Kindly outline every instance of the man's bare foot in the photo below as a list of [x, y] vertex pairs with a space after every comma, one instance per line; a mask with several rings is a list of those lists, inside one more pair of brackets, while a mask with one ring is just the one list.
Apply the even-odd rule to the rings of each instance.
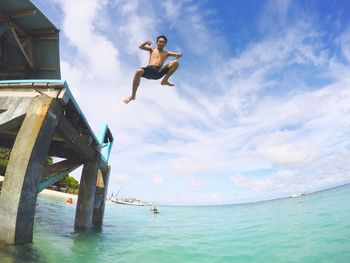
[[131, 100], [135, 100], [135, 97], [130, 96], [122, 102], [124, 102], [124, 104], [128, 104]]
[[161, 83], [161, 85], [165, 85], [173, 87], [171, 86], [175, 86], [175, 85], [171, 83], [166, 80], [165, 82], [164, 79]]

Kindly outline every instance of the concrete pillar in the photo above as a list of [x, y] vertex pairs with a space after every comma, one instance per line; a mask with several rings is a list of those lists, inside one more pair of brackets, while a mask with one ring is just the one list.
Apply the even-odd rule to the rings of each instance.
[[7, 167], [0, 197], [0, 240], [4, 241], [9, 244], [15, 244], [32, 242], [34, 217], [37, 198], [38, 186], [39, 185], [49, 148], [60, 114], [60, 105], [52, 98], [40, 96], [33, 99], [29, 107], [14, 144]]
[[81, 177], [80, 183], [79, 194], [77, 204], [75, 220], [75, 230], [82, 230], [93, 227], [93, 223], [92, 223], [94, 204], [96, 189], [96, 185], [98, 170], [99, 170], [100, 160], [98, 157], [96, 160], [87, 161], [84, 165]]
[[107, 166], [107, 171], [103, 172], [100, 169], [98, 176], [96, 184], [96, 190], [94, 204], [93, 218], [93, 222], [94, 226], [101, 226], [103, 221], [105, 206], [106, 199], [107, 195], [107, 191], [110, 172], [110, 166]]

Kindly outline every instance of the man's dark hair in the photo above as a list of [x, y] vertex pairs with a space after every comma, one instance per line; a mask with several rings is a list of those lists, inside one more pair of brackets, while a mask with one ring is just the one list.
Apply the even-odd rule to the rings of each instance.
[[159, 39], [162, 38], [164, 39], [167, 44], [167, 40], [168, 41], [166, 36], [162, 35], [161, 35], [157, 37], [157, 43]]

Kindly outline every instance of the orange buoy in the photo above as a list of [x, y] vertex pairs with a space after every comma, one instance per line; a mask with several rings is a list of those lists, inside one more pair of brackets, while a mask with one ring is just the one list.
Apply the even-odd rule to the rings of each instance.
[[66, 204], [73, 204], [73, 201], [71, 197], [66, 200]]

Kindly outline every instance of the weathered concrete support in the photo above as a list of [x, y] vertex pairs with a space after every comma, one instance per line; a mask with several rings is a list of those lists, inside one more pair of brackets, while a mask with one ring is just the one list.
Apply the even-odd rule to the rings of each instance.
[[81, 177], [80, 183], [79, 194], [77, 204], [75, 222], [75, 230], [82, 230], [88, 228], [92, 228], [93, 224], [92, 220], [93, 216], [94, 203], [96, 190], [96, 184], [98, 172], [100, 164], [100, 158], [96, 158], [98, 159], [86, 161], [84, 165]]
[[61, 132], [63, 137], [64, 137], [66, 143], [70, 145], [70, 147], [86, 159], [93, 160], [97, 158], [98, 158], [97, 153], [97, 149], [95, 149], [85, 141], [72, 124], [67, 120], [63, 118], [62, 119], [58, 124], [57, 129]]
[[22, 123], [28, 108], [32, 100], [32, 98], [1, 98], [0, 96], [0, 109], [2, 112], [0, 115], [0, 132], [5, 132], [21, 125]]
[[6, 171], [0, 198], [0, 240], [4, 241], [9, 244], [15, 244], [32, 242], [34, 217], [37, 198], [38, 187], [43, 171], [52, 137], [60, 117], [60, 106], [53, 98], [41, 96], [33, 99], [29, 107], [25, 118], [19, 131], [14, 144]]
[[93, 218], [93, 222], [94, 226], [100, 226], [102, 225], [104, 213], [106, 196], [107, 196], [108, 184], [110, 172], [110, 167], [108, 164], [107, 171], [103, 171], [99, 170], [98, 176], [96, 184], [96, 190], [94, 204]]

